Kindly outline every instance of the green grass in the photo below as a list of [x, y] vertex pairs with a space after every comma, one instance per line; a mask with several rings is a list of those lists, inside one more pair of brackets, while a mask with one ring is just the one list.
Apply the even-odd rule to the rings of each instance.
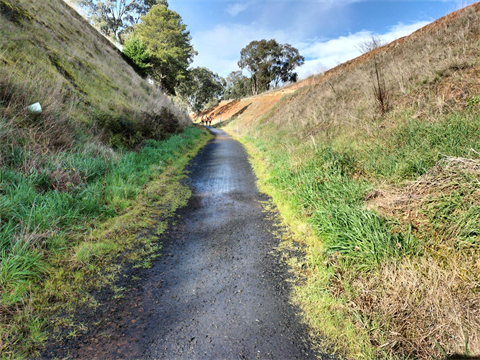
[[353, 139], [347, 136], [337, 137], [320, 145], [297, 140], [293, 133], [279, 132], [267, 121], [246, 130], [242, 139], [250, 149], [261, 188], [272, 196], [286, 221], [307, 245], [308, 272], [298, 288], [296, 297], [313, 329], [330, 339], [328, 344], [350, 358], [395, 358], [395, 354], [375, 348], [370, 341], [380, 344], [388, 335], [390, 320], [379, 316], [367, 316], [349, 306], [351, 301], [356, 301], [358, 294], [355, 279], [375, 274], [386, 264], [422, 257], [426, 252], [438, 254], [438, 245], [447, 239], [456, 239], [453, 247], [458, 250], [475, 248], [479, 242], [478, 230], [480, 214], [476, 195], [480, 189], [478, 176], [466, 172], [462, 174], [454, 173], [442, 180], [447, 188], [444, 194], [434, 194], [420, 206], [420, 214], [428, 218], [430, 226], [413, 229], [410, 223], [382, 215], [365, 207], [365, 198], [374, 189], [385, 184], [402, 188], [406, 183], [428, 173], [440, 162], [450, 157], [478, 158], [480, 134], [480, 116], [472, 110], [448, 115], [429, 122], [411, 118], [406, 115], [404, 120], [399, 119], [393, 128], [380, 130], [378, 134], [357, 136]]
[[383, 141], [376, 141], [368, 144], [368, 138], [361, 146], [361, 152], [358, 156], [364, 170], [377, 178], [397, 182], [409, 179], [413, 179], [427, 172], [438, 161], [445, 156], [472, 157], [477, 158], [478, 145], [480, 140], [480, 120], [474, 112], [452, 114], [436, 122], [432, 122], [409, 119], [405, 120], [392, 134], [388, 134]]
[[[11, 169], [0, 168], [0, 177], [2, 185], [2, 196], [0, 200], [0, 233], [2, 258], [0, 287], [8, 293], [30, 279], [42, 276], [44, 267], [40, 266], [43, 250], [56, 251], [66, 245], [57, 241], [52, 244], [44, 240], [54, 235], [85, 231], [91, 222], [104, 220], [122, 212], [131, 206], [146, 184], [157, 176], [178, 156], [180, 150], [192, 148], [195, 144], [195, 138], [199, 136], [199, 130], [190, 127], [181, 135], [174, 136], [163, 142], [151, 140], [146, 142], [138, 152], [125, 151], [116, 153], [114, 159], [96, 156], [86, 149], [47, 158], [41, 172], [33, 171], [23, 174]], [[64, 192], [54, 190], [55, 176], [65, 178], [66, 183]], [[72, 182], [76, 176], [82, 181], [78, 185]], [[14, 305], [7, 302], [5, 306]]]
[[[358, 169], [356, 161], [352, 153], [335, 151], [330, 147], [314, 150], [307, 156], [303, 152], [301, 165], [292, 166], [292, 160], [296, 155], [289, 154], [282, 150], [278, 151], [272, 149], [282, 149], [283, 135], [277, 142], [268, 144], [267, 157], [271, 166], [267, 183], [269, 188], [275, 188], [284, 195], [293, 206], [297, 215], [305, 217], [311, 227], [322, 240], [327, 255], [340, 254], [345, 266], [365, 267], [367, 269], [378, 266], [386, 258], [397, 257], [418, 251], [418, 243], [406, 228], [402, 233], [392, 233], [391, 229], [395, 224], [383, 218], [374, 212], [364, 209], [364, 198], [373, 185], [365, 180], [356, 180], [352, 177]], [[259, 149], [267, 149], [264, 138], [258, 139], [249, 137], [245, 139]], [[299, 152], [303, 151], [300, 144], [293, 143]]]
[[[42, 344], [34, 338], [45, 338], [44, 334], [46, 317], [51, 316], [67, 302], [74, 308], [94, 282], [96, 287], [113, 280], [120, 269], [113, 264], [119, 261], [118, 254], [125, 253], [130, 261], [146, 264], [154, 259], [159, 248], [154, 238], [136, 235], [143, 229], [160, 227], [156, 233], [161, 233], [166, 224], [157, 224], [150, 218], [156, 211], [156, 204], [167, 204], [174, 209], [183, 202], [187, 193], [171, 194], [174, 184], [190, 155], [207, 138], [204, 131], [192, 127], [187, 129], [181, 134], [172, 136], [164, 141], [147, 140], [137, 152], [125, 151], [110, 152], [110, 157], [95, 155], [95, 146], [90, 146], [47, 159], [41, 173], [34, 171], [24, 174], [12, 169], [1, 168], [0, 229], [1, 258], [0, 269], [1, 309], [9, 315], [2, 319], [3, 326], [0, 334], [4, 347], [0, 353], [9, 354], [27, 354]], [[20, 317], [16, 309], [21, 309], [29, 298], [33, 299], [31, 317]], [[57, 178], [68, 180], [81, 179], [82, 183], [63, 186], [61, 191], [53, 189]], [[58, 304], [44, 308], [38, 307], [51, 296], [57, 297]], [[112, 273], [112, 278], [85, 281], [90, 276], [94, 277], [103, 272]], [[153, 186], [161, 176], [166, 176], [167, 184]], [[71, 292], [72, 298], [63, 300], [60, 291]], [[25, 326], [35, 327], [35, 331], [24, 330]], [[24, 334], [21, 339], [15, 337], [21, 330]], [[123, 218], [121, 223], [116, 222], [119, 215]]]

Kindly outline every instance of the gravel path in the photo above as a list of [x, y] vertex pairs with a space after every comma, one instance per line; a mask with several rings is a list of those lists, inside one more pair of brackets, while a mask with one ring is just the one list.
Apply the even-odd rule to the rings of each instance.
[[273, 234], [276, 229], [268, 213], [263, 210], [261, 202], [269, 199], [257, 190], [254, 177], [244, 148], [222, 131], [210, 128], [215, 137], [189, 164], [189, 182], [193, 194], [187, 206], [179, 211], [176, 223], [162, 237], [162, 256], [135, 286], [127, 297], [110, 308], [110, 313], [102, 315], [106, 320], [93, 332], [76, 342], [62, 347], [74, 358], [205, 359], [298, 359], [331, 358], [312, 351], [305, 326], [300, 323], [296, 308], [289, 303], [288, 271], [275, 248], [280, 240]]

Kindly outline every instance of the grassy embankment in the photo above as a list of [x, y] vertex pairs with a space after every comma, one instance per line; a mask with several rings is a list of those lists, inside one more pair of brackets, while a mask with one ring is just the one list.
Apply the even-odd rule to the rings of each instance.
[[[125, 290], [114, 286], [124, 263], [147, 268], [159, 253], [155, 235], [163, 231], [171, 213], [189, 197], [188, 189], [178, 183], [186, 162], [208, 138], [206, 131], [189, 126], [190, 120], [170, 103], [164, 95], [138, 76], [114, 47], [64, 2], [51, 0], [41, 2], [0, 0], [0, 316], [0, 358], [30, 356], [41, 347], [49, 334], [55, 337], [74, 336], [84, 329], [84, 325], [75, 320], [74, 314], [76, 307], [93, 308], [99, 306], [89, 291], [107, 286], [113, 287], [116, 298]], [[39, 101], [44, 109], [41, 114], [28, 113], [27, 106]]]
[[[305, 87], [283, 98], [270, 113], [254, 122], [242, 123], [242, 116], [228, 125], [227, 130], [240, 136], [250, 149], [261, 188], [272, 196], [286, 221], [306, 247], [306, 258], [290, 260], [299, 278], [294, 298], [304, 311], [305, 319], [316, 333], [327, 337], [323, 345], [350, 359], [440, 359], [452, 354], [480, 355], [480, 235], [480, 170], [479, 59], [478, 44], [480, 31], [478, 5], [439, 21], [413, 35], [337, 68], [319, 77], [316, 85]], [[376, 80], [375, 61], [379, 65], [388, 96], [388, 112], [382, 115], [375, 93]]]

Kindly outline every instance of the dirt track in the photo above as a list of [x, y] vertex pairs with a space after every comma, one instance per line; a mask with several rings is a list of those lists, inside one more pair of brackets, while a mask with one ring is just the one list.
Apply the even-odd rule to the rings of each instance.
[[263, 210], [261, 202], [269, 199], [257, 191], [253, 174], [242, 145], [228, 137], [223, 131], [210, 129], [216, 136], [191, 162], [189, 168], [189, 181], [193, 194], [187, 206], [179, 211], [177, 222], [162, 237], [163, 255], [149, 271], [144, 273], [126, 298], [111, 306], [102, 324], [86, 336], [44, 353], [44, 357], [67, 356], [75, 358], [210, 359], [297, 359], [330, 358], [312, 352], [305, 328], [296, 314], [298, 310], [288, 302], [289, 288], [287, 282], [288, 272], [275, 249], [280, 240], [272, 234], [276, 229], [268, 213]]

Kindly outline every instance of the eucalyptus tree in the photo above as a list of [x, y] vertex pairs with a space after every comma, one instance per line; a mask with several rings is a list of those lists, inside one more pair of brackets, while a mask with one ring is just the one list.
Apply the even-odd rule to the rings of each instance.
[[141, 17], [146, 14], [153, 6], [158, 4], [168, 8], [168, 0], [74, 0], [74, 2], [82, 8], [85, 12], [89, 21], [94, 25], [99, 28], [104, 35], [113, 37], [122, 44], [124, 40], [122, 34], [129, 31], [134, 25], [138, 23]]
[[224, 100], [234, 99], [238, 99], [253, 95], [252, 94], [252, 91], [250, 79], [244, 75], [243, 75], [242, 71], [232, 71], [226, 79], [226, 84], [224, 92]]
[[190, 110], [199, 111], [203, 109], [207, 103], [211, 101], [211, 100], [220, 99], [224, 91], [225, 80], [219, 76], [219, 75], [204, 67], [198, 67], [188, 71], [186, 78], [176, 87], [176, 94], [186, 102], [189, 104]]
[[243, 49], [241, 51], [241, 57], [237, 64], [241, 69], [245, 69], [251, 73], [251, 83], [253, 96], [262, 91], [269, 90], [271, 86], [276, 87], [281, 83], [290, 81], [295, 82], [298, 76], [294, 71], [295, 68], [304, 64], [305, 58], [299, 54], [298, 50], [289, 44], [280, 44], [274, 39], [268, 41], [263, 39], [259, 41], [253, 41]]
[[295, 82], [298, 80], [298, 74], [294, 70], [295, 68], [304, 64], [305, 58], [299, 54], [298, 50], [292, 46], [288, 44], [283, 44], [285, 45], [280, 45], [280, 49], [276, 53], [274, 61], [272, 65], [273, 69], [271, 72], [272, 82], [275, 89], [280, 83]]

